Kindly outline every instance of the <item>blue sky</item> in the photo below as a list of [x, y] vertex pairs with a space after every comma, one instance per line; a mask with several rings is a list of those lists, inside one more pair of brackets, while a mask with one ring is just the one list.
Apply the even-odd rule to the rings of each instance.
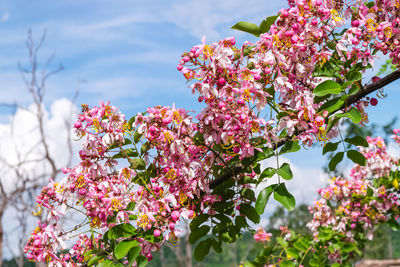
[[[57, 55], [51, 67], [56, 68], [60, 63], [66, 69], [49, 79], [46, 103], [48, 108], [57, 100], [64, 98], [72, 98], [78, 88], [79, 96], [76, 100], [76, 104], [84, 103], [94, 106], [101, 100], [111, 100], [112, 104], [119, 107], [129, 117], [151, 106], [176, 104], [176, 106], [192, 110], [200, 108], [181, 74], [176, 69], [180, 55], [199, 43], [203, 35], [207, 36], [207, 41], [211, 43], [228, 36], [235, 36], [238, 44], [246, 40], [256, 40], [249, 35], [229, 29], [238, 21], [246, 21], [258, 23], [266, 17], [276, 14], [279, 9], [287, 6], [286, 1], [250, 0], [243, 1], [231, 0], [172, 1], [102, 0], [36, 0], [32, 1], [20, 0], [1, 0], [0, 8], [0, 104], [16, 102], [26, 106], [33, 102], [26, 91], [17, 67], [19, 61], [24, 67], [28, 61], [27, 51], [25, 41], [27, 37], [28, 29], [32, 29], [35, 40], [39, 40], [44, 30], [48, 31], [45, 42], [38, 56], [42, 64], [54, 51]], [[321, 171], [324, 159], [321, 155], [321, 148], [314, 148], [291, 155], [282, 161], [291, 161], [294, 178], [288, 185], [289, 191], [293, 193], [299, 201], [312, 201], [316, 196], [313, 192], [326, 181]], [[400, 98], [399, 81], [386, 88], [387, 98], [379, 101], [379, 105], [370, 111], [371, 122], [383, 124], [399, 113], [398, 104]], [[0, 105], [0, 124], [7, 125], [13, 110]], [[53, 134], [55, 139], [60, 136], [56, 129]], [[267, 213], [270, 213], [274, 204], [271, 204]]]
[[[56, 52], [55, 63], [60, 63], [65, 67], [64, 71], [51, 79], [49, 85], [48, 101], [63, 97], [71, 97], [78, 84], [80, 95], [77, 101], [95, 105], [101, 100], [110, 100], [126, 112], [132, 114], [157, 104], [170, 105], [174, 102], [178, 105], [190, 108], [194, 107], [195, 100], [186, 86], [185, 81], [175, 69], [181, 54], [200, 42], [201, 36], [206, 35], [209, 42], [213, 42], [221, 38], [234, 35], [242, 40], [245, 35], [230, 29], [233, 24], [240, 20], [259, 22], [266, 16], [271, 15], [284, 6], [284, 2], [271, 4], [266, 1], [255, 0], [247, 1], [246, 5], [239, 1], [76, 1], [3, 1], [0, 5], [0, 33], [3, 38], [0, 42], [0, 78], [2, 98], [0, 102], [11, 102], [15, 100], [25, 104], [29, 102], [29, 96], [21, 94], [24, 89], [16, 67], [17, 62], [27, 62], [27, 53], [24, 42], [27, 36], [28, 28], [32, 29], [34, 37], [38, 40], [45, 28], [47, 32], [46, 41], [39, 58], [45, 60], [52, 52]], [[2, 108], [2, 113], [8, 112]]]
[[[109, 101], [129, 116], [155, 105], [175, 105], [193, 110], [200, 107], [188, 88], [185, 80], [176, 69], [180, 55], [199, 43], [202, 36], [206, 36], [209, 43], [228, 36], [235, 36], [239, 44], [247, 39], [256, 40], [249, 35], [229, 29], [233, 25], [240, 20], [258, 23], [266, 17], [277, 13], [279, 9], [287, 6], [286, 1], [249, 0], [245, 1], [222, 0], [182, 1], [141, 1], [69, 0], [59, 1], [41, 0], [35, 1], [5, 0], [0, 3], [0, 71], [0, 103], [11, 103], [15, 101], [26, 106], [32, 101], [26, 91], [17, 68], [17, 62], [26, 65], [28, 58], [25, 43], [28, 29], [32, 29], [34, 38], [38, 41], [43, 31], [47, 31], [46, 40], [43, 47], [40, 51], [39, 58], [43, 63], [54, 51], [56, 55], [52, 68], [62, 64], [66, 69], [49, 80], [46, 103], [49, 107], [56, 99], [72, 97], [78, 87], [79, 93], [76, 104], [85, 103], [91, 106], [97, 105], [100, 100]], [[388, 98], [381, 100], [378, 106], [370, 112], [372, 122], [387, 123], [394, 115], [399, 113], [396, 105], [400, 97], [396, 84], [387, 88]], [[321, 157], [321, 149], [313, 149], [291, 156], [292, 162], [304, 168], [319, 169], [325, 160]], [[0, 123], [7, 123], [9, 117], [12, 112], [10, 108], [0, 107]]]

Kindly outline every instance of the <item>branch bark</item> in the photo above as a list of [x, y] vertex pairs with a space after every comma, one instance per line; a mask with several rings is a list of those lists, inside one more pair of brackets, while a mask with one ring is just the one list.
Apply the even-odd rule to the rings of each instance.
[[[355, 103], [360, 100], [364, 97], [373, 92], [380, 89], [389, 84], [399, 79], [400, 79], [400, 71], [398, 70], [391, 73], [384, 77], [378, 81], [370, 84], [363, 88], [358, 93], [347, 98], [344, 104], [339, 108], [332, 113], [334, 113], [347, 107]], [[239, 164], [232, 167], [224, 173], [216, 178], [210, 182], [210, 188], [212, 189], [233, 177], [241, 172], [246, 167], [241, 164]], [[296, 136], [304, 132], [297, 129], [293, 135], [284, 139], [273, 145], [272, 149], [275, 150], [284, 145], [288, 141], [292, 139]]]

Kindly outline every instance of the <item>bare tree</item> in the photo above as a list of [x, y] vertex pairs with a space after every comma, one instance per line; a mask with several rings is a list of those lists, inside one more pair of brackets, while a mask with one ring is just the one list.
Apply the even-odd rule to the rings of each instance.
[[[19, 69], [26, 88], [33, 101], [31, 105], [26, 107], [16, 103], [12, 104], [18, 111], [29, 113], [29, 118], [32, 128], [25, 129], [21, 134], [21, 127], [12, 118], [10, 124], [10, 143], [0, 143], [0, 267], [2, 266], [4, 248], [8, 248], [17, 261], [18, 266], [24, 266], [24, 247], [28, 236], [33, 227], [33, 215], [42, 219], [40, 212], [32, 213], [36, 206], [35, 197], [44, 185], [51, 179], [55, 180], [62, 168], [59, 164], [51, 144], [46, 127], [47, 114], [44, 101], [47, 89], [46, 84], [49, 78], [62, 70], [63, 66], [50, 70], [48, 70], [54, 58], [53, 53], [43, 65], [39, 67], [38, 53], [45, 39], [46, 33], [45, 31], [37, 44], [34, 40], [30, 30], [26, 43], [29, 54], [29, 62], [26, 68], [18, 64]], [[71, 139], [72, 126], [70, 117], [64, 119], [60, 132], [66, 133], [66, 136], [59, 136], [65, 138], [65, 152], [66, 166], [71, 165], [73, 150]], [[5, 225], [10, 220], [4, 218], [5, 210], [15, 213], [13, 221], [13, 229], [6, 232]], [[22, 134], [30, 136], [31, 142], [21, 144], [17, 137]], [[12, 241], [18, 245], [17, 252], [12, 246], [10, 238], [6, 238], [11, 235], [17, 235], [17, 241], [14, 237]], [[70, 114], [72, 114], [74, 106], [71, 101]]]

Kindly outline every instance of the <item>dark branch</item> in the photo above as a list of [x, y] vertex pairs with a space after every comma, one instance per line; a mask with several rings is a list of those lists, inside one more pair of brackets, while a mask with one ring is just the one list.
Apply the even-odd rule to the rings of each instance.
[[[368, 85], [358, 92], [358, 93], [347, 98], [344, 104], [338, 109], [333, 112], [334, 113], [338, 111], [355, 103], [367, 95], [395, 81], [400, 78], [400, 71], [395, 71], [376, 82]], [[212, 189], [219, 185], [228, 180], [232, 177], [240, 173], [246, 167], [241, 164], [239, 164], [234, 166], [221, 175], [217, 177], [212, 181], [210, 183], [210, 188]], [[296, 131], [293, 135], [282, 140], [272, 147], [273, 151], [280, 147], [284, 145], [287, 141], [292, 140], [294, 136], [297, 136], [305, 131]]]
[[342, 107], [335, 111], [335, 112], [354, 103], [358, 101], [367, 95], [377, 90], [382, 88], [387, 85], [395, 81], [400, 78], [400, 71], [395, 71], [384, 77], [378, 81], [374, 83], [368, 85], [362, 90], [361, 90], [356, 94], [347, 98], [344, 105]]

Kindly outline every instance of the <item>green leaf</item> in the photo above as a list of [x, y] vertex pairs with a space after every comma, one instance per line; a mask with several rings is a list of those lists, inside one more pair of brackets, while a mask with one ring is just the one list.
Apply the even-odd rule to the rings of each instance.
[[326, 133], [328, 133], [332, 128], [341, 118], [333, 118], [335, 119], [330, 119], [327, 126]]
[[362, 78], [362, 74], [360, 72], [356, 71], [351, 71], [349, 72], [345, 75], [345, 76], [348, 81], [352, 81], [352, 82], [361, 80]]
[[305, 251], [309, 248], [308, 247], [305, 243], [306, 242], [301, 242], [304, 240], [299, 239], [301, 240], [296, 241], [293, 245], [297, 250], [301, 251]]
[[352, 95], [356, 94], [359, 90], [360, 89], [359, 86], [358, 86], [355, 84], [354, 83], [350, 89], [349, 88], [348, 95]]
[[361, 136], [357, 136], [350, 138], [346, 138], [344, 141], [351, 144], [358, 146], [368, 147], [369, 146], [367, 141], [366, 140], [366, 139]]
[[348, 82], [343, 82], [345, 83], [341, 84], [341, 88], [344, 89], [345, 89], [351, 84], [353, 83], [350, 81], [346, 81]]
[[141, 250], [141, 247], [139, 246], [134, 246], [136, 247], [132, 247], [129, 251], [127, 256], [129, 264], [130, 265], [132, 265], [135, 260], [139, 255]]
[[365, 4], [369, 9], [373, 7], [375, 5], [374, 1], [369, 1], [371, 2], [368, 2]]
[[125, 152], [122, 152], [122, 151], [112, 156], [113, 159], [121, 158], [125, 158], [126, 156], [131, 157], [137, 157], [139, 155], [137, 151], [131, 148], [127, 149], [122, 150]]
[[241, 191], [240, 195], [246, 199], [252, 201], [254, 201], [255, 197], [255, 195], [254, 191], [249, 188], [243, 188]]
[[338, 145], [341, 142], [334, 142], [336, 143], [328, 142], [328, 144], [327, 142], [323, 148], [323, 155], [327, 153], [328, 152], [335, 151], [337, 149]]
[[284, 183], [282, 183], [278, 185], [274, 192], [274, 199], [281, 203], [284, 207], [290, 211], [291, 211], [294, 209], [295, 205], [295, 199], [288, 191]]
[[89, 260], [87, 264], [88, 266], [92, 266], [92, 265], [97, 263], [100, 259], [104, 258], [105, 255], [97, 255], [93, 257]]
[[339, 152], [333, 156], [328, 165], [330, 171], [334, 171], [338, 163], [342, 161], [344, 156], [344, 152]]
[[137, 267], [142, 267], [146, 266], [148, 262], [147, 258], [142, 255], [139, 255], [136, 259]]
[[212, 239], [212, 243], [211, 244], [215, 252], [220, 253], [222, 252], [222, 242], [220, 241], [218, 241], [214, 239]]
[[245, 261], [247, 262], [244, 262], [244, 267], [257, 267], [260, 265], [255, 265], [257, 264], [249, 261]]
[[336, 42], [332, 41], [327, 41], [326, 43], [329, 49], [334, 50], [336, 50]]
[[206, 239], [199, 243], [194, 250], [194, 258], [198, 261], [202, 261], [203, 259], [209, 252], [211, 244], [211, 239]]
[[131, 165], [130, 167], [137, 170], [142, 170], [146, 169], [146, 164], [144, 160], [140, 158], [132, 158], [134, 159], [130, 160]]
[[116, 239], [122, 237], [129, 237], [135, 234], [136, 234], [136, 230], [131, 224], [127, 223], [123, 224], [120, 224], [113, 227], [108, 231], [108, 233], [107, 237], [110, 239]]
[[190, 230], [193, 231], [197, 229], [199, 228], [197, 227], [201, 225], [201, 224], [209, 219], [209, 215], [207, 214], [202, 214], [198, 216], [193, 219], [190, 223]]
[[260, 163], [258, 163], [254, 165], [253, 168], [253, 169], [256, 174], [260, 174]]
[[286, 261], [282, 261], [279, 266], [282, 267], [294, 267], [296, 266], [294, 262], [289, 260], [284, 260]]
[[324, 96], [328, 94], [339, 94], [342, 90], [341, 85], [331, 80], [327, 80], [317, 85], [314, 90], [314, 94], [319, 97]]
[[243, 22], [243, 21], [236, 23], [235, 25], [230, 28], [246, 32], [254, 35], [258, 37], [260, 35], [261, 31], [259, 27], [255, 24], [247, 22]]
[[127, 240], [120, 242], [115, 246], [114, 250], [114, 254], [117, 259], [121, 259], [121, 258], [125, 257], [130, 250], [132, 248], [139, 245], [138, 241], [134, 240], [130, 240], [126, 241]]
[[189, 238], [188, 238], [190, 243], [192, 244], [196, 242], [199, 239], [205, 236], [206, 236], [210, 229], [210, 226], [206, 225], [204, 225], [197, 229], [196, 229], [189, 234]]
[[300, 150], [300, 146], [297, 140], [295, 141], [290, 141], [286, 142], [280, 151], [279, 154], [280, 155], [287, 153], [296, 152]]
[[134, 134], [134, 141], [136, 145], [140, 140], [143, 135], [144, 134], [141, 134], [137, 131], [135, 131]]
[[318, 112], [324, 111], [325, 110], [329, 112], [330, 113], [338, 109], [344, 104], [344, 99], [343, 101], [342, 97], [336, 97], [338, 98], [334, 98], [330, 100], [329, 100], [322, 105], [318, 110]]
[[394, 231], [398, 231], [400, 228], [400, 226], [398, 222], [392, 218], [393, 219], [388, 220], [387, 223], [389, 226]]
[[293, 178], [293, 174], [288, 163], [283, 163], [279, 169], [277, 169], [276, 173], [284, 179], [287, 180], [289, 180]]
[[359, 165], [364, 166], [366, 165], [366, 159], [363, 154], [362, 155], [359, 151], [353, 150], [348, 150], [347, 153], [347, 157], [353, 161], [355, 163]]
[[256, 224], [260, 222], [260, 217], [256, 209], [252, 206], [248, 204], [244, 203], [242, 204], [240, 204], [240, 213], [244, 214], [244, 215], [254, 223], [256, 223]]
[[277, 186], [276, 184], [272, 185], [271, 185], [261, 190], [259, 194], [255, 204], [255, 208], [258, 214], [260, 215], [264, 213], [265, 208], [270, 196], [274, 190]]
[[352, 107], [348, 112], [340, 114], [337, 114], [336, 117], [346, 117], [350, 119], [356, 124], [360, 122], [362, 118], [361, 112], [356, 108], [354, 107]]
[[235, 221], [235, 226], [240, 229], [247, 227], [248, 225], [245, 218], [242, 216], [236, 216]]
[[259, 27], [261, 33], [265, 33], [268, 32], [271, 26], [276, 20], [278, 18], [277, 14], [276, 16], [272, 16], [268, 17], [264, 20], [261, 23]]
[[342, 251], [346, 253], [348, 253], [355, 250], [356, 248], [357, 250], [357, 247], [355, 243], [347, 243], [342, 246], [341, 251]]
[[113, 265], [113, 262], [109, 260], [105, 260], [96, 265], [98, 267], [109, 267]]
[[280, 236], [276, 238], [276, 240], [282, 247], [283, 248], [287, 248], [288, 246], [288, 242], [284, 240], [281, 236]]
[[291, 247], [286, 250], [286, 254], [293, 258], [297, 258], [299, 257], [299, 253], [301, 253], [296, 249], [297, 248]]
[[271, 167], [268, 167], [261, 173], [260, 178], [260, 179], [267, 178], [265, 177], [270, 178], [276, 173], [276, 169]]
[[132, 117], [131, 117], [128, 122], [128, 126], [129, 124], [133, 129], [133, 123], [135, 122], [136, 116], [136, 115]]
[[367, 195], [368, 197], [372, 197], [374, 193], [374, 192], [369, 186], [367, 189]]
[[150, 143], [148, 142], [146, 142], [142, 144], [141, 149], [141, 153], [142, 155], [146, 153], [150, 148]]

